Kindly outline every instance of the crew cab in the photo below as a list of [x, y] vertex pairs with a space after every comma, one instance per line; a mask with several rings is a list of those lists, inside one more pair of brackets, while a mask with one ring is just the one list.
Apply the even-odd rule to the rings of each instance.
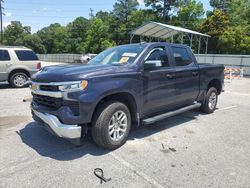
[[32, 83], [31, 90], [33, 97], [31, 107], [34, 120], [38, 121], [51, 132], [57, 136], [68, 139], [75, 143], [85, 136], [89, 129], [95, 143], [99, 146], [109, 149], [116, 149], [125, 143], [127, 139], [132, 125], [144, 125], [153, 124], [168, 117], [194, 109], [199, 109], [203, 112], [208, 113], [212, 113], [216, 108], [218, 96], [223, 91], [224, 79], [224, 65], [204, 64], [198, 64], [194, 55], [189, 47], [183, 45], [161, 42], [155, 43], [133, 44], [119, 46], [108, 49], [99, 54], [88, 63], [83, 65], [52, 66], [43, 68], [31, 78]]

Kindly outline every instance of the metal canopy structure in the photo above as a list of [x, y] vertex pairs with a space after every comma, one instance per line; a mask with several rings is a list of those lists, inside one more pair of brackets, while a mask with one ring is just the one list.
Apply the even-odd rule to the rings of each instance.
[[208, 41], [209, 35], [201, 33], [191, 30], [183, 28], [165, 24], [160, 23], [151, 21], [137, 28], [131, 32], [130, 43], [132, 43], [133, 38], [135, 35], [140, 36], [140, 39], [144, 38], [142, 37], [147, 37], [151, 39], [153, 38], [165, 40], [171, 38], [171, 39], [173, 43], [174, 37], [175, 36], [181, 34], [181, 42], [183, 45], [184, 37], [188, 36], [190, 42], [190, 46], [192, 49], [193, 40], [195, 35], [198, 40], [198, 53], [200, 53], [201, 43], [201, 38], [205, 39], [206, 48], [205, 52], [207, 53]]

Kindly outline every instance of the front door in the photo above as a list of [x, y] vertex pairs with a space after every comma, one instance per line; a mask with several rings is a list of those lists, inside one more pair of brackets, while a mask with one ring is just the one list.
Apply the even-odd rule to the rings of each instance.
[[152, 48], [146, 57], [144, 62], [143, 85], [144, 89], [143, 108], [143, 114], [145, 115], [160, 112], [161, 110], [165, 110], [170, 109], [175, 102], [175, 91], [174, 68], [170, 61], [169, 57], [167, 55], [167, 46], [157, 46]]
[[7, 80], [8, 75], [7, 72], [8, 67], [10, 63], [10, 56], [7, 50], [1, 50], [0, 48], [0, 81], [4, 81]]

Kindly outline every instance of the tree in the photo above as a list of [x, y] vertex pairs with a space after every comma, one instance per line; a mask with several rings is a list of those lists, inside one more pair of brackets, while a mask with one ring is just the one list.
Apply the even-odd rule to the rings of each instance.
[[113, 15], [121, 21], [122, 23], [127, 24], [128, 22], [128, 18], [132, 11], [138, 10], [137, 9], [139, 5], [139, 4], [137, 0], [117, 0], [117, 1], [113, 7], [114, 8], [113, 11]]
[[218, 10], [214, 10], [212, 15], [209, 17], [207, 19], [201, 26], [200, 31], [209, 35], [211, 35], [211, 37], [208, 48], [210, 54], [211, 53], [220, 53], [221, 51], [221, 44], [219, 38], [228, 28], [230, 23], [229, 21], [229, 17], [224, 11]]
[[89, 26], [89, 20], [83, 17], [79, 17], [77, 18], [73, 21], [67, 25], [68, 31], [71, 38], [79, 38], [84, 39], [86, 36], [87, 30]]
[[250, 4], [249, 0], [232, 0], [231, 9], [231, 11], [229, 15], [230, 17], [231, 23], [234, 25], [240, 25], [238, 24], [249, 25], [250, 23]]
[[203, 6], [204, 5], [200, 2], [196, 2], [196, 0], [179, 0], [177, 8], [177, 12], [176, 16], [173, 17], [172, 20], [173, 25], [176, 25], [181, 26], [187, 28], [196, 30], [198, 25], [202, 19], [205, 13]]
[[151, 21], [157, 20], [155, 15], [152, 11], [148, 10], [147, 10], [139, 9], [141, 10], [132, 11], [129, 17], [130, 25], [131, 29], [133, 29], [140, 26], [145, 23]]
[[31, 28], [28, 26], [23, 26], [21, 22], [19, 21], [12, 21], [11, 24], [6, 27], [4, 31], [4, 44], [9, 45], [23, 45], [23, 40], [25, 36], [30, 34], [31, 32]]
[[229, 12], [230, 10], [232, 0], [210, 0], [210, 4], [214, 9], [218, 9], [223, 11], [225, 12]]
[[117, 44], [121, 44], [128, 43], [129, 41], [129, 33], [131, 30], [130, 24], [130, 20], [129, 19], [132, 12], [137, 10], [139, 5], [138, 1], [136, 0], [117, 0], [117, 1], [113, 7], [112, 15], [113, 17], [112, 23], [113, 35], [112, 39], [116, 41]]
[[55, 23], [38, 31], [37, 34], [42, 40], [42, 44], [46, 47], [47, 51], [47, 53], [59, 53], [68, 52], [68, 50], [70, 47], [70, 43], [68, 43], [69, 36], [66, 27], [64, 27], [57, 23]]
[[231, 27], [223, 33], [220, 37], [221, 47], [222, 53], [239, 54], [250, 54], [250, 36], [248, 32], [248, 27], [239, 25], [240, 26], [232, 27]]
[[23, 40], [23, 45], [26, 47], [31, 48], [34, 52], [39, 53], [41, 54], [46, 53], [46, 49], [44, 45], [42, 44], [42, 40], [40, 38], [37, 34], [32, 34], [34, 35], [26, 35]]
[[91, 53], [98, 53], [107, 48], [115, 45], [115, 42], [109, 39], [108, 36], [108, 26], [105, 25], [102, 20], [97, 18], [92, 18], [90, 26], [87, 32], [87, 36], [84, 45], [85, 43], [85, 48], [86, 52]]
[[100, 11], [96, 13], [95, 18], [97, 19], [101, 19], [104, 25], [105, 24], [107, 28], [108, 26], [108, 38], [111, 40], [116, 40], [116, 38], [118, 34], [118, 33], [115, 32], [120, 23], [117, 21], [118, 19], [114, 17], [114, 15], [112, 13], [104, 11]]
[[170, 21], [171, 15], [171, 11], [175, 8], [177, 4], [177, 0], [144, 0], [145, 4], [147, 7], [151, 7], [153, 11], [157, 16], [160, 20], [161, 21], [165, 22]]
[[244, 54], [250, 54], [250, 5], [248, 0], [232, 0], [231, 3], [231, 8], [229, 13], [228, 11], [230, 22], [230, 26], [219, 38], [221, 44], [222, 52], [223, 53]]
[[83, 53], [84, 51], [84, 45], [83, 43], [87, 35], [87, 31], [89, 27], [89, 20], [83, 17], [78, 17], [72, 22], [67, 25], [67, 31], [69, 36], [68, 41], [68, 49], [67, 47], [68, 53]]

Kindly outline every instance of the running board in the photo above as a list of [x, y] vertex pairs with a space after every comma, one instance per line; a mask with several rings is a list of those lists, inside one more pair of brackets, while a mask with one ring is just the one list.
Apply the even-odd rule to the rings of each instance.
[[169, 117], [174, 116], [193, 109], [199, 108], [202, 105], [199, 103], [195, 103], [189, 106], [184, 107], [174, 111], [172, 111], [162, 114], [146, 119], [145, 119], [142, 121], [144, 125], [146, 125], [154, 123], [161, 120], [165, 119]]

